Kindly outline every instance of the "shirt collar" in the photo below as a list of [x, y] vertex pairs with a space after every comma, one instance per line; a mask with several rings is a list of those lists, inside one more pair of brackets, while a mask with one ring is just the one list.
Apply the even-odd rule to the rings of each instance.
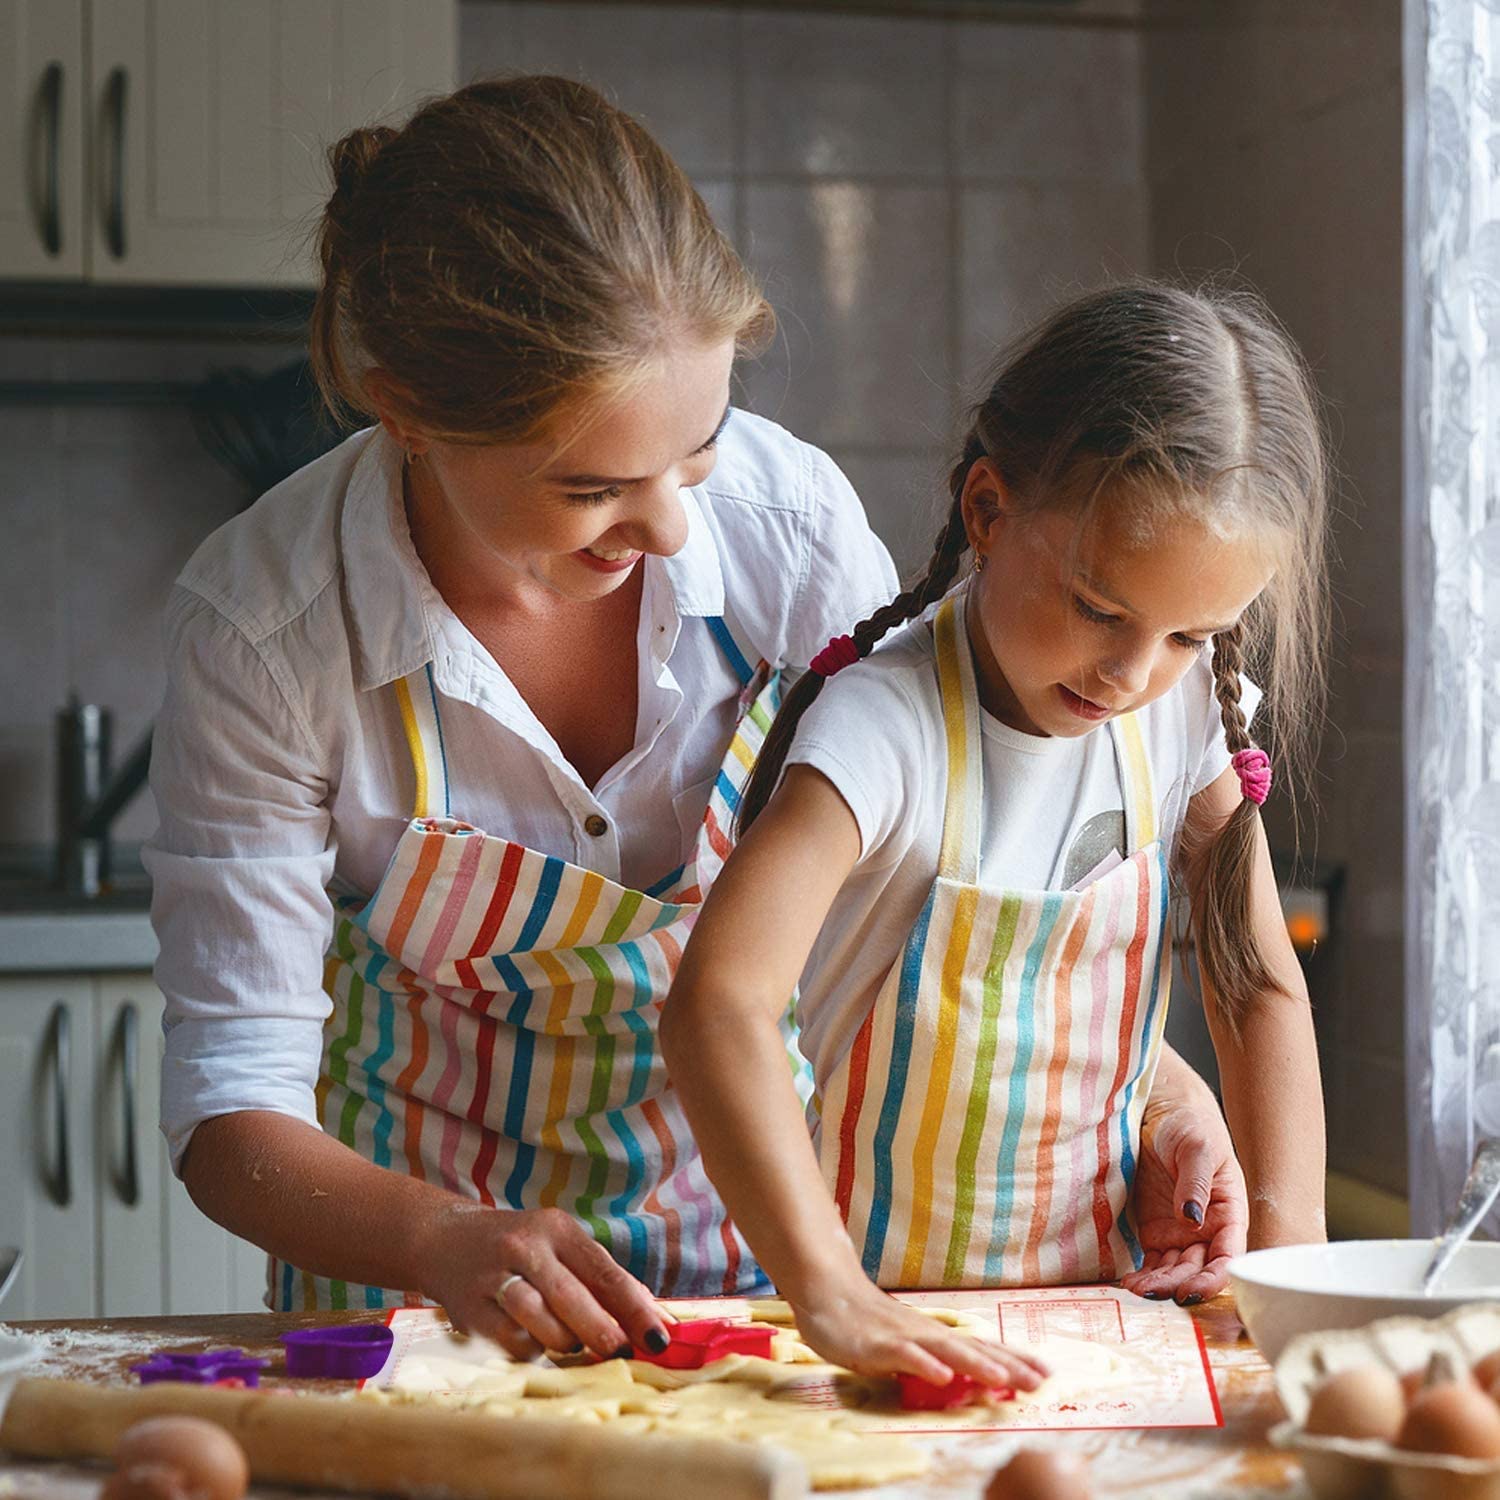
[[356, 685], [361, 692], [381, 687], [430, 663], [436, 655], [435, 621], [428, 605], [435, 592], [414, 548], [406, 519], [402, 480], [402, 452], [381, 429], [375, 428], [351, 475], [340, 521], [340, 541], [346, 589], [346, 611], [351, 627]]
[[658, 560], [671, 589], [678, 616], [717, 617], [723, 615], [725, 604], [725, 586], [716, 537], [705, 516], [703, 506], [707, 498], [706, 488], [684, 488], [679, 491], [687, 520], [688, 538], [678, 553]]

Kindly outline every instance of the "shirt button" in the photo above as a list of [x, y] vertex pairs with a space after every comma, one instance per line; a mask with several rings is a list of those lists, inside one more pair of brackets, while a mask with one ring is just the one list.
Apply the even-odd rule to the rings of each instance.
[[587, 817], [583, 825], [585, 830], [591, 837], [598, 838], [607, 833], [608, 825], [605, 818], [597, 814]]

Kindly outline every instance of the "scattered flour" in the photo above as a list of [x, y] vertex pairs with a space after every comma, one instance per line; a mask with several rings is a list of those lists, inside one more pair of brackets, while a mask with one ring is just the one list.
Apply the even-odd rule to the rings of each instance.
[[[148, 1359], [161, 1349], [162, 1343], [159, 1333], [152, 1335], [111, 1328], [107, 1325], [96, 1329], [24, 1329], [0, 1325], [40, 1346], [39, 1358], [24, 1372], [29, 1376], [125, 1383], [130, 1379], [129, 1365]], [[212, 1347], [208, 1340], [188, 1340], [206, 1347]]]

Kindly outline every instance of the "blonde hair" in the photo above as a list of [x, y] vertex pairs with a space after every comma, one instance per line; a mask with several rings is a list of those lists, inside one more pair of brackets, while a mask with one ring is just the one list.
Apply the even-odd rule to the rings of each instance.
[[344, 421], [376, 415], [363, 377], [378, 365], [395, 385], [402, 416], [432, 437], [463, 443], [515, 443], [534, 437], [565, 402], [607, 403], [626, 394], [664, 349], [681, 338], [753, 348], [769, 337], [775, 323], [769, 304], [682, 171], [645, 129], [585, 84], [557, 77], [523, 76], [475, 83], [423, 106], [401, 130], [380, 126], [356, 129], [329, 151], [334, 186], [316, 234], [322, 279], [311, 322], [312, 366], [328, 408]]
[[[1220, 715], [1231, 754], [1251, 745], [1240, 701], [1240, 672], [1247, 669], [1267, 683], [1260, 736], [1281, 767], [1280, 786], [1305, 784], [1327, 687], [1329, 466], [1313, 383], [1295, 345], [1258, 298], [1244, 291], [1212, 287], [1193, 290], [1137, 280], [1094, 291], [1058, 309], [1003, 357], [948, 478], [952, 504], [927, 567], [913, 584], [851, 632], [862, 657], [893, 627], [920, 614], [953, 586], [969, 544], [960, 503], [970, 471], [981, 458], [992, 461], [1017, 505], [1034, 511], [1071, 509], [1082, 526], [1097, 506], [1129, 505], [1132, 519], [1174, 514], [1275, 547], [1276, 568], [1270, 582], [1234, 629], [1214, 637], [1212, 668]], [[1200, 973], [1233, 1032], [1256, 995], [1281, 990], [1254, 941], [1250, 899], [1257, 833], [1257, 807], [1246, 799], [1207, 846], [1183, 850], [1197, 890], [1192, 913]], [[820, 691], [824, 678], [809, 671], [786, 697], [741, 805], [740, 826], [748, 829], [773, 792], [801, 716]]]

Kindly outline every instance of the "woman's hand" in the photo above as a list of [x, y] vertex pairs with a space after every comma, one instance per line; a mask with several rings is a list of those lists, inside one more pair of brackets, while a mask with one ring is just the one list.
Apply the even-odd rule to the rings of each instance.
[[459, 1199], [434, 1215], [426, 1230], [421, 1263], [428, 1269], [420, 1290], [442, 1305], [459, 1332], [490, 1337], [514, 1357], [529, 1360], [545, 1349], [571, 1351], [585, 1347], [603, 1357], [618, 1356], [635, 1344], [657, 1352], [668, 1344], [663, 1319], [647, 1289], [619, 1265], [579, 1222], [560, 1210], [502, 1211]]
[[1121, 1286], [1139, 1295], [1193, 1305], [1220, 1292], [1227, 1283], [1227, 1263], [1246, 1249], [1248, 1210], [1246, 1186], [1223, 1115], [1207, 1086], [1177, 1055], [1166, 1048], [1144, 1119], [1131, 1207], [1144, 1256], [1142, 1268], [1122, 1278]]
[[1049, 1371], [1038, 1359], [989, 1340], [945, 1325], [893, 1299], [867, 1281], [859, 1271], [857, 1283], [845, 1278], [837, 1291], [820, 1290], [801, 1300], [789, 1298], [801, 1337], [829, 1362], [874, 1377], [906, 1372], [938, 1385], [947, 1385], [955, 1372], [967, 1375], [993, 1388], [1035, 1389]]

